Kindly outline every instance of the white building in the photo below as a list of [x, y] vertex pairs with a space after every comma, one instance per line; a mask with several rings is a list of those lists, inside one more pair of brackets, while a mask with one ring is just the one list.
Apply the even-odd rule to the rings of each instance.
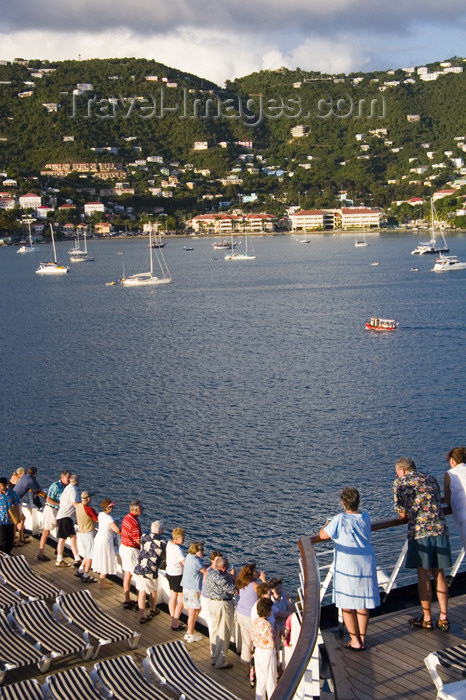
[[103, 203], [99, 202], [90, 202], [85, 204], [84, 205], [84, 212], [86, 216], [91, 216], [92, 214], [97, 212], [104, 213], [104, 207]]
[[292, 226], [292, 230], [303, 231], [321, 229], [324, 227], [324, 214], [323, 210], [300, 210], [290, 215], [290, 219]]
[[379, 227], [380, 226], [381, 212], [380, 210], [367, 208], [341, 208], [341, 225], [343, 229]]
[[19, 197], [19, 206], [23, 209], [38, 209], [41, 205], [41, 197], [38, 195], [32, 193], [28, 193]]

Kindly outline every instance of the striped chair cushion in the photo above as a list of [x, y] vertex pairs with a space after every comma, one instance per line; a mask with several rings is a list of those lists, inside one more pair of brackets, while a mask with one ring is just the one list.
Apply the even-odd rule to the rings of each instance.
[[236, 696], [204, 673], [196, 666], [182, 641], [176, 641], [152, 647], [147, 650], [148, 661], [157, 675], [164, 678], [168, 685], [174, 690], [185, 695], [190, 700], [209, 700], [213, 697], [217, 700], [239, 700]]
[[36, 599], [45, 599], [55, 597], [62, 591], [53, 584], [38, 576], [29, 565], [24, 555], [19, 556], [0, 558], [0, 576], [2, 576], [8, 585], [18, 591], [21, 595]]
[[463, 644], [437, 651], [438, 658], [442, 666], [447, 667], [453, 667], [466, 673], [466, 644]]
[[159, 689], [151, 685], [144, 677], [133, 660], [130, 656], [122, 656], [100, 662], [94, 665], [94, 672], [100, 681], [112, 694], [113, 700], [166, 700], [166, 695]]
[[34, 646], [18, 635], [14, 633], [8, 624], [7, 619], [4, 613], [0, 610], [0, 665], [8, 664], [14, 667], [19, 667], [41, 661], [44, 656], [42, 652], [37, 650]]
[[29, 679], [21, 682], [3, 687], [0, 690], [0, 700], [44, 700], [44, 695], [41, 687], [37, 681], [33, 679]]
[[14, 593], [14, 591], [5, 584], [0, 584], [0, 608], [9, 609], [13, 606], [17, 605], [21, 602], [21, 598]]
[[135, 632], [127, 626], [121, 623], [105, 612], [99, 607], [88, 590], [80, 590], [64, 595], [60, 595], [57, 599], [58, 609], [78, 627], [84, 630], [97, 639], [109, 642], [114, 642], [131, 638], [135, 636]]
[[63, 672], [48, 676], [46, 682], [48, 689], [54, 700], [69, 700], [72, 698], [90, 700], [102, 700], [102, 697], [96, 689], [88, 672], [84, 667], [77, 667]]
[[12, 613], [12, 617], [23, 630], [34, 639], [40, 642], [42, 648], [57, 655], [63, 656], [76, 653], [83, 652], [90, 647], [84, 639], [78, 636], [67, 627], [61, 625], [54, 619], [45, 602], [41, 600], [26, 603], [16, 607]]

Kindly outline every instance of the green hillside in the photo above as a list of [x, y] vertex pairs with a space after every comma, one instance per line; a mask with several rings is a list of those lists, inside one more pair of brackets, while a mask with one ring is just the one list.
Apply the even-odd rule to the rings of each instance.
[[[15, 62], [0, 66], [0, 169], [12, 178], [38, 177], [49, 163], [120, 162], [127, 173], [125, 181], [135, 188], [136, 205], [143, 203], [151, 181], [156, 184], [166, 175], [160, 168], [178, 172], [181, 185], [190, 179], [196, 183], [191, 192], [179, 186], [172, 202], [163, 202], [170, 209], [199, 210], [203, 194], [214, 193], [236, 202], [239, 193], [257, 193], [256, 208], [280, 212], [284, 204], [300, 204], [304, 207], [335, 206], [341, 189], [356, 203], [386, 207], [394, 200], [429, 195], [429, 189], [466, 176], [461, 162], [466, 135], [466, 72], [449, 72], [466, 67], [465, 59], [454, 57], [445, 62], [425, 66], [429, 74], [440, 72], [435, 80], [423, 81], [417, 71], [402, 70], [332, 76], [299, 70], [260, 71], [221, 86], [154, 61], [132, 59], [48, 62], [41, 61]], [[238, 173], [242, 184], [220, 184], [218, 180], [232, 173]], [[76, 187], [77, 176], [71, 175], [54, 185]], [[133, 164], [150, 156], [161, 156], [163, 163]], [[72, 98], [78, 84], [90, 84], [92, 88]], [[208, 141], [208, 150], [194, 150], [194, 141]], [[305, 136], [293, 136], [291, 129], [302, 125]], [[197, 176], [198, 169], [208, 169], [209, 175]]]

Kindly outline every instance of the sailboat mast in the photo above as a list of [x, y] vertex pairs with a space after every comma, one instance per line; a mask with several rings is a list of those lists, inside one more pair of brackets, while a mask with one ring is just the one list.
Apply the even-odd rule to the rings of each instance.
[[151, 228], [149, 230], [149, 244], [150, 264], [150, 276], [152, 279], [153, 275], [153, 260], [152, 247]]
[[57, 260], [55, 244], [53, 230], [52, 224], [50, 223], [51, 238], [52, 242], [53, 254], [54, 263], [57, 264]]

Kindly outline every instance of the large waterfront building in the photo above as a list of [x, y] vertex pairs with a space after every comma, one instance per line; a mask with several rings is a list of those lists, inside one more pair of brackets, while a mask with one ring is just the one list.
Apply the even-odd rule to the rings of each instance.
[[273, 232], [276, 217], [266, 213], [260, 213], [258, 214], [206, 214], [193, 217], [194, 218], [186, 223], [197, 233], [209, 233], [223, 235], [234, 233], [250, 232], [254, 233]]

